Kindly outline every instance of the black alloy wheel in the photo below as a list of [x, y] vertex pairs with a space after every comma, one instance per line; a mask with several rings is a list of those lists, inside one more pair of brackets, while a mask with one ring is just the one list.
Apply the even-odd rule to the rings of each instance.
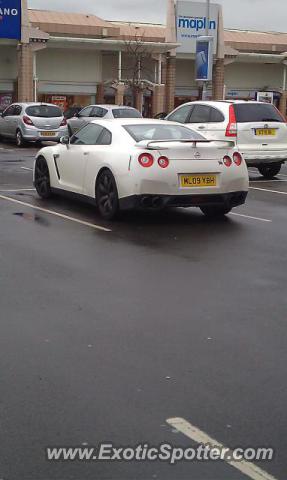
[[34, 182], [36, 190], [38, 194], [41, 198], [45, 199], [49, 198], [52, 194], [50, 184], [50, 178], [48, 166], [46, 161], [43, 157], [39, 157], [36, 161], [35, 167], [35, 171]]
[[20, 130], [17, 130], [16, 135], [16, 139], [15, 137], [17, 147], [24, 147], [26, 143]]
[[96, 200], [99, 212], [102, 217], [107, 220], [111, 220], [116, 217], [119, 211], [119, 206], [118, 193], [116, 183], [113, 175], [110, 170], [105, 170], [100, 173], [97, 181], [96, 190]]
[[259, 172], [264, 178], [269, 179], [273, 178], [274, 177], [280, 172], [281, 168], [281, 163], [274, 163], [276, 164], [262, 165], [258, 166], [258, 170]]

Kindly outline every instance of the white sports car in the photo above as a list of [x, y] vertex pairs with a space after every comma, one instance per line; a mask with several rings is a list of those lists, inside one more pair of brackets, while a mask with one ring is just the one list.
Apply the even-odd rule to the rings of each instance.
[[42, 148], [37, 154], [34, 167], [34, 185], [40, 197], [47, 199], [54, 193], [68, 192], [83, 197], [88, 200], [95, 202], [102, 217], [106, 219], [113, 219], [120, 210], [135, 208], [158, 209], [169, 207], [200, 207], [203, 213], [209, 216], [219, 216], [227, 214], [232, 208], [245, 202], [249, 184], [246, 163], [232, 141], [210, 141], [188, 128], [175, 122], [144, 119], [122, 119], [120, 120], [96, 120], [85, 126], [70, 138], [64, 136], [59, 145]]

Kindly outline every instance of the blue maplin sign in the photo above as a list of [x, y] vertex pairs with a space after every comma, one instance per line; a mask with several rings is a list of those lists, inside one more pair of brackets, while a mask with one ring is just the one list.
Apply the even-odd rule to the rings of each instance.
[[0, 0], [0, 38], [10, 39], [14, 39], [21, 40], [21, 0]]
[[[201, 31], [206, 29], [207, 23], [207, 19], [206, 17], [198, 18], [178, 17], [178, 28], [193, 29], [197, 32]], [[217, 22], [214, 20], [210, 20], [209, 23], [209, 30], [215, 30], [217, 27]]]

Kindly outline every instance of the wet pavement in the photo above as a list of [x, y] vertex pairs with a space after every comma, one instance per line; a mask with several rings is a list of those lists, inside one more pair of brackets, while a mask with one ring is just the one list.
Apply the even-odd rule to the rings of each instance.
[[230, 448], [271, 446], [277, 450], [273, 462], [257, 462], [260, 467], [278, 480], [285, 480], [287, 468], [286, 411], [287, 398], [286, 375], [287, 354], [286, 343], [286, 301], [287, 168], [273, 181], [264, 181], [254, 169], [250, 170], [250, 191], [247, 203], [221, 221], [209, 221], [196, 209], [176, 209], [162, 214], [132, 213], [113, 223], [102, 221], [92, 206], [56, 197], [48, 201], [40, 200], [33, 189], [32, 180], [33, 157], [37, 150], [32, 146], [22, 149], [2, 144], [0, 151], [0, 253], [1, 260], [0, 411], [0, 478], [4, 480], [103, 480], [153, 480], [242, 480], [248, 477], [223, 462], [179, 462], [174, 467], [162, 462], [47, 462], [44, 449], [49, 446], [95, 446], [102, 442], [133, 446], [144, 443], [155, 446], [166, 442], [178, 446], [196, 445], [166, 423], [170, 417], [181, 417]]

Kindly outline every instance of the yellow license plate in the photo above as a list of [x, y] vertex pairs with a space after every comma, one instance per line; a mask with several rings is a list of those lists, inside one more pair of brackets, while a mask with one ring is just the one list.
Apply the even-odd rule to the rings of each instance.
[[48, 131], [43, 131], [45, 132], [40, 132], [41, 136], [45, 136], [49, 137], [57, 135], [54, 133], [56, 132]]
[[215, 175], [210, 174], [206, 174], [186, 175], [182, 174], [181, 176], [180, 174], [180, 185], [182, 188], [199, 187], [212, 187], [217, 185], [217, 176]]
[[255, 129], [255, 135], [258, 136], [275, 136], [276, 134], [276, 129], [267, 129], [263, 128], [265, 129]]

